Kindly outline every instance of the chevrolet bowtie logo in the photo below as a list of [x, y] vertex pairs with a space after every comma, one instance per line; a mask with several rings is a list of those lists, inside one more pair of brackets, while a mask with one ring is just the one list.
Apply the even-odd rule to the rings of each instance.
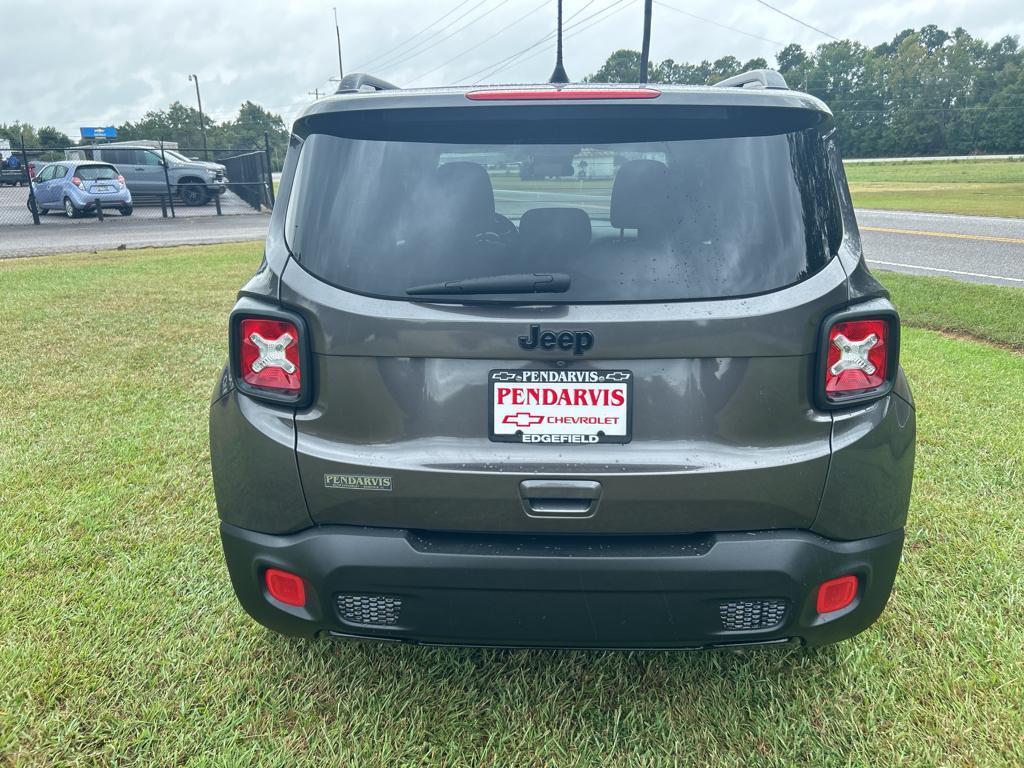
[[506, 415], [503, 420], [503, 424], [510, 424], [522, 428], [536, 425], [540, 423], [544, 420], [544, 416], [537, 416], [529, 413], [519, 412], [520, 413]]
[[621, 382], [625, 381], [629, 379], [630, 375], [629, 373], [621, 372], [612, 372], [607, 374], [604, 378], [605, 381], [612, 382]]
[[504, 371], [492, 373], [492, 379], [496, 381], [502, 382], [515, 381], [519, 376], [515, 373]]

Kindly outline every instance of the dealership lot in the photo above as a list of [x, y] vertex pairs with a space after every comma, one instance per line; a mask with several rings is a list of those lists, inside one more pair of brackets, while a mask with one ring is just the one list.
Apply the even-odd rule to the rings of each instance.
[[[32, 216], [27, 206], [28, 194], [28, 187], [13, 187], [5, 186], [0, 188], [0, 223], [9, 225], [32, 224]], [[254, 209], [235, 194], [229, 191], [221, 197], [221, 210], [224, 215], [255, 214]], [[217, 210], [213, 201], [204, 206], [184, 206], [175, 200], [176, 213], [183, 216], [217, 216]], [[162, 211], [160, 205], [154, 202], [136, 202], [133, 217], [145, 218], [162, 217]], [[52, 212], [41, 218], [41, 225], [68, 223], [67, 219], [59, 212]], [[116, 212], [106, 212], [108, 218], [120, 218]], [[95, 216], [89, 216], [82, 221], [95, 221]]]

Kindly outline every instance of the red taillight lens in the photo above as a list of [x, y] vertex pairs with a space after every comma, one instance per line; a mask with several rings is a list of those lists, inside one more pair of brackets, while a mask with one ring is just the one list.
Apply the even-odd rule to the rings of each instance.
[[661, 91], [651, 88], [533, 88], [529, 89], [495, 89], [471, 91], [466, 93], [466, 98], [472, 100], [585, 100], [608, 99], [652, 99], [661, 95]]
[[305, 605], [305, 586], [302, 578], [289, 572], [269, 567], [265, 572], [264, 579], [267, 591], [273, 598], [285, 604], [300, 607]]
[[879, 319], [859, 319], [834, 323], [828, 334], [828, 347], [825, 364], [825, 393], [827, 398], [836, 399], [846, 395], [868, 393], [885, 385], [889, 375], [890, 339], [890, 321]]
[[125, 181], [123, 176], [118, 174], [117, 179], [118, 184], [122, 187], [125, 185]]
[[299, 347], [300, 340], [298, 328], [289, 321], [259, 318], [247, 318], [238, 323], [240, 374], [244, 382], [251, 386], [286, 393], [298, 393], [301, 389], [301, 377]]
[[856, 596], [858, 589], [858, 577], [851, 575], [847, 575], [823, 582], [819, 587], [817, 596], [816, 609], [819, 614], [824, 614], [840, 610], [851, 604]]
[[71, 179], [71, 183], [76, 186], [81, 188], [82, 186], [82, 181], [79, 177], [75, 176], [74, 175]]

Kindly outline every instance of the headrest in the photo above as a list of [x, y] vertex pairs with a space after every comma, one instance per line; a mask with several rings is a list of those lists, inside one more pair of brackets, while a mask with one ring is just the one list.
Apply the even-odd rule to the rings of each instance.
[[613, 227], [624, 229], [654, 230], [662, 231], [670, 227], [675, 218], [670, 208], [670, 189], [668, 168], [663, 162], [646, 159], [628, 161], [620, 167], [614, 179], [610, 204], [610, 222]]
[[562, 258], [579, 256], [588, 246], [591, 239], [591, 223], [588, 214], [580, 208], [561, 207], [532, 208], [523, 213], [519, 225], [521, 251], [531, 262], [535, 256], [546, 257], [553, 256]]
[[[435, 175], [435, 193], [440, 196], [434, 203], [469, 226], [490, 224], [495, 212], [493, 190], [489, 175], [482, 165], [472, 162], [457, 161], [444, 164], [437, 168]], [[477, 233], [485, 229], [472, 229]]]

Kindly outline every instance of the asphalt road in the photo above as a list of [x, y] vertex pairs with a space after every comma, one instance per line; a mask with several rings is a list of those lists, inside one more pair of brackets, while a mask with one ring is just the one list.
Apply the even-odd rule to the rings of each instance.
[[60, 253], [149, 247], [213, 243], [261, 239], [265, 237], [269, 218], [265, 213], [247, 215], [204, 216], [185, 218], [121, 218], [115, 215], [100, 223], [94, 218], [60, 221], [58, 226], [45, 219], [40, 226], [28, 225], [0, 226], [0, 259]]
[[[939, 275], [961, 280], [1024, 287], [1024, 219], [1014, 219], [867, 210], [859, 210], [858, 215], [868, 264], [874, 267], [909, 273]], [[0, 258], [27, 256], [64, 252], [209, 243], [261, 239], [265, 236], [268, 218], [265, 214], [187, 217], [175, 219], [109, 217], [102, 223], [92, 219], [49, 221], [50, 216], [38, 227], [32, 225], [0, 226]]]
[[857, 211], [865, 255], [869, 266], [909, 273], [943, 276], [961, 280], [1024, 287], [1024, 218], [1018, 219], [870, 210]]

